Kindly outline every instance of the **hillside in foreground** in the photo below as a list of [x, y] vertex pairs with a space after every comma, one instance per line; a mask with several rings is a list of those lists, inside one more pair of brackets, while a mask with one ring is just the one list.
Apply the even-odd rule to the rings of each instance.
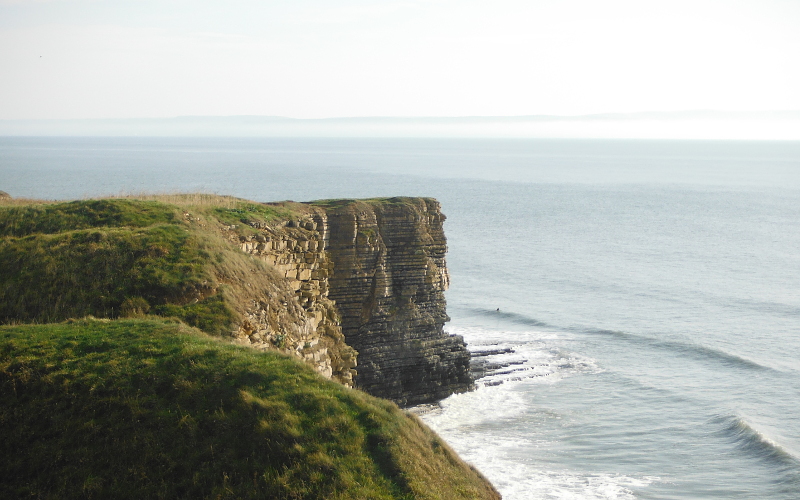
[[389, 499], [500, 498], [492, 486], [415, 417], [382, 400], [325, 379], [299, 361], [276, 352], [262, 352], [215, 339], [191, 327], [158, 319], [99, 320], [87, 319], [56, 324], [0, 326], [0, 434], [0, 498], [264, 498]]

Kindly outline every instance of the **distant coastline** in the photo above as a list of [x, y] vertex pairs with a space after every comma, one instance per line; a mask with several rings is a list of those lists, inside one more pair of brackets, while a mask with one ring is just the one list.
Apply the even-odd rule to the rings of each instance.
[[800, 111], [721, 111], [700, 110], [671, 112], [612, 113], [570, 116], [548, 115], [440, 117], [353, 117], [304, 119], [270, 116], [192, 116], [153, 118], [136, 118], [24, 120], [0, 120], [0, 136], [98, 136], [231, 137], [367, 137], [558, 138], [761, 140], [800, 140]]

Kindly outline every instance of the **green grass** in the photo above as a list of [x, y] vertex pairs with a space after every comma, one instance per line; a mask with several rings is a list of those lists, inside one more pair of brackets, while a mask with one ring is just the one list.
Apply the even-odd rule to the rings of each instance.
[[[197, 299], [204, 304], [209, 302], [216, 280], [210, 256], [213, 251], [204, 239], [177, 224], [161, 224], [142, 228], [136, 227], [83, 229], [52, 234], [35, 234], [25, 237], [0, 239], [0, 322], [43, 322], [88, 315], [117, 317], [125, 313], [123, 305], [129, 299], [143, 299], [156, 313], [160, 310], [179, 317], [188, 317], [183, 309]], [[207, 330], [219, 333], [225, 329], [233, 319], [233, 313], [218, 311], [217, 318], [203, 323]]]
[[[220, 228], [240, 205], [246, 207], [246, 215], [275, 218], [289, 211], [224, 197], [173, 197], [180, 205], [151, 200], [119, 199], [89, 200], [64, 203], [0, 206], [0, 323], [48, 322], [89, 315], [113, 318], [149, 313], [177, 317], [210, 333], [221, 334], [229, 332], [240, 315], [235, 298], [242, 299], [233, 288], [246, 282], [252, 285], [263, 285], [268, 274], [263, 265], [245, 256], [223, 238]], [[192, 216], [183, 216], [190, 208]], [[219, 219], [214, 214], [227, 214]]]
[[122, 199], [104, 199], [100, 200], [88, 200], [54, 204], [35, 204], [20, 206], [0, 206], [0, 236], [22, 236], [37, 233], [51, 234], [71, 230], [105, 227], [144, 227], [160, 223], [170, 223], [176, 220], [176, 207], [153, 201], [138, 201]]
[[414, 198], [404, 197], [375, 197], [377, 198], [357, 199], [326, 199], [309, 202], [310, 205], [326, 208], [340, 208], [355, 204], [362, 203], [375, 206], [378, 205], [402, 205], [411, 203]]
[[232, 207], [217, 207], [212, 210], [213, 215], [221, 222], [229, 224], [229, 225], [259, 223], [268, 223], [276, 220], [287, 219], [293, 215], [292, 211], [284, 207], [271, 205], [260, 204], [249, 202], [240, 202]]
[[0, 498], [270, 498], [279, 499], [498, 498], [479, 474], [461, 462], [434, 433], [392, 404], [323, 379], [306, 366], [280, 354], [257, 351], [224, 343], [183, 325], [152, 319], [110, 321], [83, 320], [57, 324], [0, 326]]

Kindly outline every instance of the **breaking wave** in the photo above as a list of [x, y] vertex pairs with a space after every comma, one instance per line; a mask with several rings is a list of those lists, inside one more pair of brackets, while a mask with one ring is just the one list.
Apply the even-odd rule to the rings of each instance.
[[467, 341], [471, 354], [471, 371], [477, 387], [489, 387], [511, 382], [525, 381], [550, 383], [575, 373], [593, 373], [601, 371], [594, 359], [566, 349], [559, 345], [559, 336], [552, 333], [535, 331], [514, 332], [511, 336], [508, 332], [474, 328], [451, 328], [451, 333], [462, 335]]
[[800, 459], [789, 452], [764, 433], [758, 430], [750, 423], [742, 417], [735, 415], [724, 415], [713, 418], [711, 423], [719, 427], [717, 434], [732, 441], [738, 449], [755, 457], [773, 462], [783, 466], [795, 469], [800, 466]]

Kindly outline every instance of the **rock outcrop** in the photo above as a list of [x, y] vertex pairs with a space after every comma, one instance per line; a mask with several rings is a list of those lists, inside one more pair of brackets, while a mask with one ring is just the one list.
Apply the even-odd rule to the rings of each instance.
[[342, 330], [339, 314], [332, 300], [328, 298], [329, 288], [328, 281], [333, 265], [325, 249], [328, 238], [324, 215], [320, 211], [300, 206], [292, 210], [301, 217], [272, 225], [255, 223], [256, 234], [238, 238], [238, 243], [243, 251], [262, 260], [275, 271], [274, 289], [268, 295], [251, 298], [243, 319], [234, 335], [241, 342], [264, 348], [275, 348], [295, 355], [315, 367], [318, 372], [352, 387], [356, 363], [356, 351], [346, 343]]
[[347, 343], [359, 352], [357, 386], [372, 394], [393, 400], [402, 406], [439, 400], [453, 393], [469, 390], [473, 382], [469, 374], [469, 353], [461, 337], [447, 335], [442, 328], [448, 319], [444, 294], [450, 282], [445, 262], [446, 242], [443, 230], [444, 217], [436, 200], [421, 198], [392, 198], [387, 200], [333, 202], [326, 205], [327, 221], [330, 235], [327, 250], [334, 264], [333, 273], [329, 280], [330, 298], [335, 301], [342, 319], [342, 329]]
[[448, 319], [444, 295], [449, 279], [445, 261], [446, 241], [443, 230], [444, 217], [436, 200], [425, 198], [391, 198], [374, 200], [333, 200], [291, 206], [297, 218], [274, 226], [258, 225], [258, 235], [240, 239], [241, 250], [259, 257], [276, 269], [293, 291], [307, 321], [300, 335], [286, 335], [280, 326], [270, 324], [267, 301], [256, 301], [239, 331], [240, 338], [251, 343], [282, 347], [314, 365], [320, 373], [358, 387], [373, 395], [390, 399], [404, 406], [436, 401], [455, 393], [469, 390], [473, 384], [469, 369], [470, 356], [461, 337], [446, 334], [442, 327]]

